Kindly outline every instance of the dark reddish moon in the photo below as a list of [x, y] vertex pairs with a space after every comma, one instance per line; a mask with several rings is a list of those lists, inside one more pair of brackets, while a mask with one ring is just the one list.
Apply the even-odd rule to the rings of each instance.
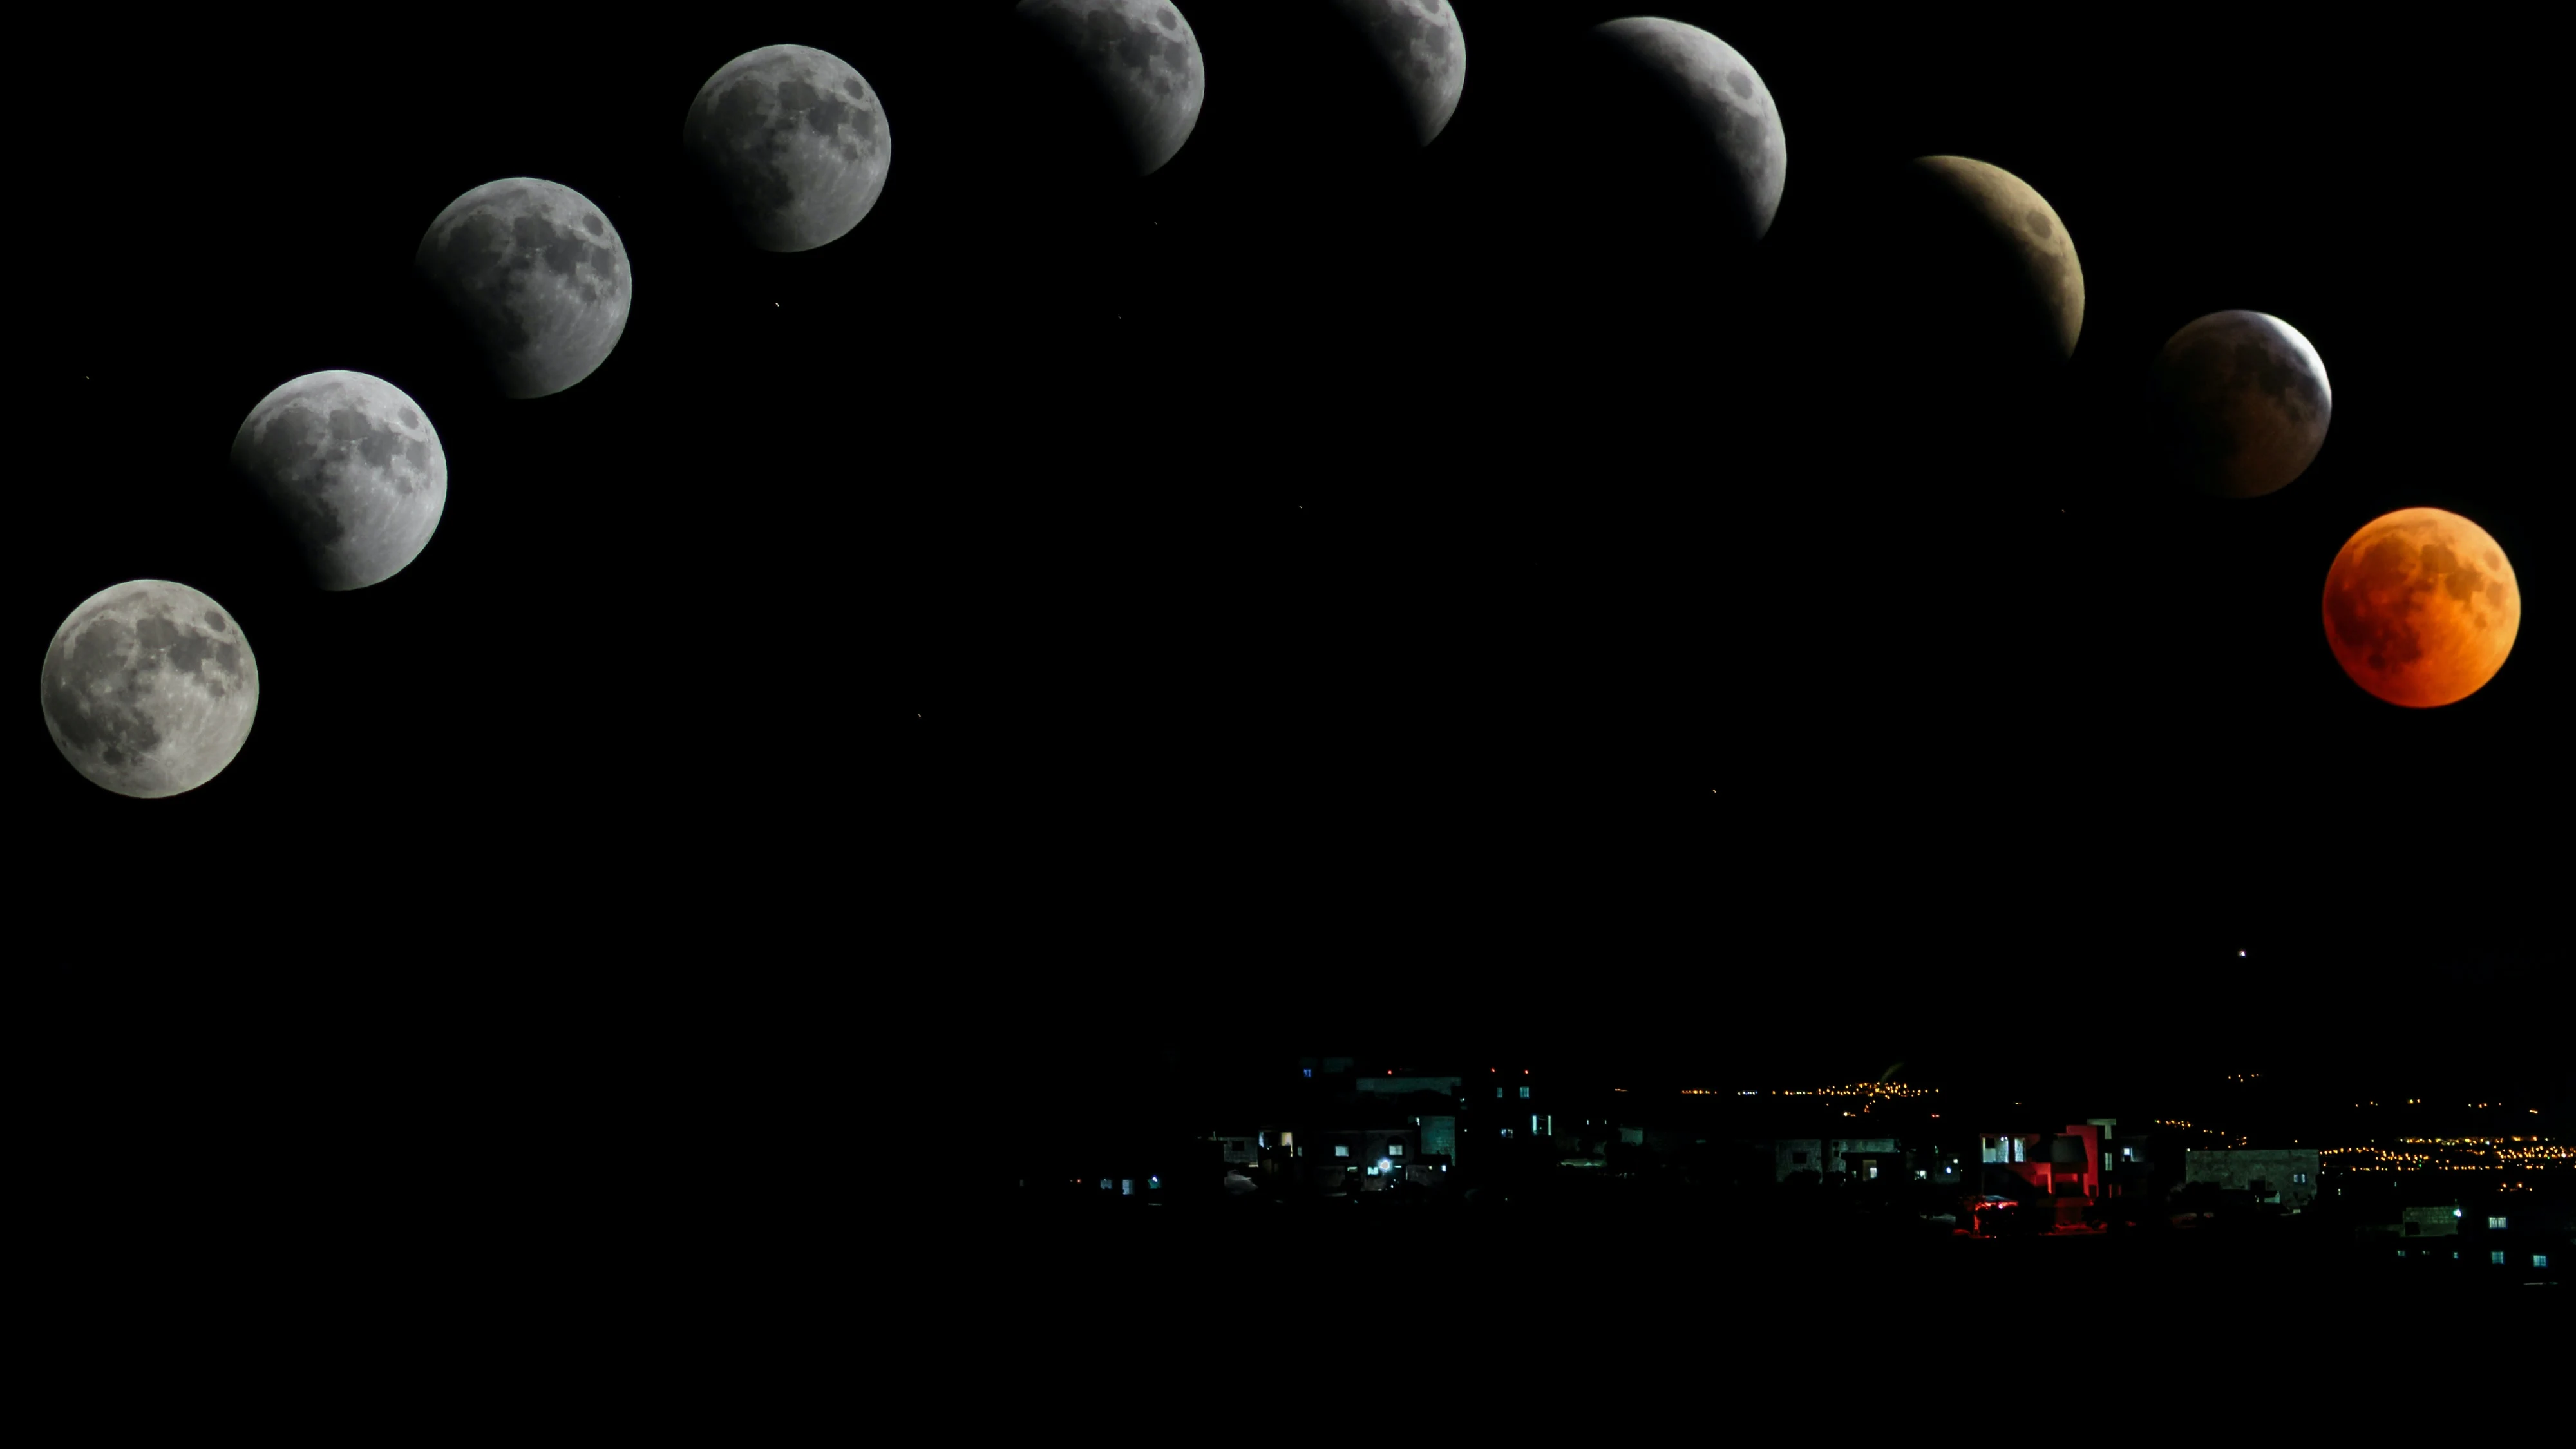
[[2281, 319], [2257, 312], [2238, 310], [2208, 314], [2188, 324], [2167, 341], [2152, 370], [2168, 466], [2175, 475], [2203, 491], [2227, 498], [2250, 498], [2270, 494], [2300, 477], [2316, 457], [2327, 434], [2332, 408], [2331, 389], [2321, 360], [2310, 341]]
[[2328, 643], [2345, 672], [2367, 692], [2396, 705], [2427, 709], [2454, 703], [2479, 690], [2501, 669], [2518, 633], [2519, 593], [2515, 574], [2496, 541], [2474, 522], [2442, 510], [2416, 507], [2381, 516], [2357, 531], [2338, 552], [2325, 583], [2323, 614]]

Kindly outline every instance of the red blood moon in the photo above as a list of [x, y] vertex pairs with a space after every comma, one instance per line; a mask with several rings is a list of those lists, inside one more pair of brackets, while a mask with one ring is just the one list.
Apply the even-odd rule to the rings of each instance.
[[2447, 511], [2416, 507], [2387, 514], [2362, 527], [2339, 550], [2326, 581], [2322, 611], [2328, 643], [2345, 672], [2366, 691], [2393, 704], [2420, 709], [2451, 704], [2477, 691], [2500, 670], [2519, 630], [2519, 592], [2514, 572], [2494, 539], [2473, 522]]

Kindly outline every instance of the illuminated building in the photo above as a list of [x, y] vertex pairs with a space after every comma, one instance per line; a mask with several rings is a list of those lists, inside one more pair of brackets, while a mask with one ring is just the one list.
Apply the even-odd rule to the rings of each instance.
[[1375, 1074], [1355, 1074], [1351, 1081], [1352, 1088], [1364, 1098], [1394, 1098], [1422, 1094], [1434, 1095], [1447, 1100], [1455, 1100], [1462, 1094], [1466, 1078], [1457, 1074], [1429, 1074], [1383, 1069]]
[[1373, 1192], [1395, 1184], [1438, 1185], [1465, 1162], [1493, 1163], [1495, 1154], [1534, 1146], [1543, 1154], [1555, 1124], [1539, 1070], [1526, 1064], [1436, 1071], [1351, 1057], [1318, 1056], [1299, 1058], [1259, 1136], [1256, 1180], [1293, 1192]]
[[[2072, 1201], [2076, 1208], [2101, 1196], [2102, 1139], [2111, 1119], [2099, 1119], [2052, 1130], [1981, 1134], [1978, 1139], [1979, 1191], [2027, 1202], [2035, 1199]], [[2072, 1220], [2070, 1212], [2061, 1208], [2060, 1221]]]
[[2426, 1270], [2444, 1270], [2465, 1278], [2495, 1275], [2513, 1283], [2562, 1281], [2576, 1253], [2576, 1203], [2566, 1197], [2497, 1190], [2463, 1193], [2456, 1202], [2408, 1205], [2356, 1225], [2356, 1240], [2383, 1244], [2396, 1258]]
[[1862, 1138], [1779, 1138], [1772, 1141], [1777, 1181], [1785, 1181], [1798, 1171], [1814, 1171], [1821, 1174], [1843, 1173], [1854, 1182], [1879, 1181], [1908, 1175], [1905, 1156], [1896, 1138], [1886, 1136]]
[[2225, 1190], [2251, 1191], [2257, 1201], [2299, 1210], [2315, 1201], [2321, 1160], [2319, 1148], [2186, 1149], [2183, 1180], [2186, 1185], [2207, 1184]]

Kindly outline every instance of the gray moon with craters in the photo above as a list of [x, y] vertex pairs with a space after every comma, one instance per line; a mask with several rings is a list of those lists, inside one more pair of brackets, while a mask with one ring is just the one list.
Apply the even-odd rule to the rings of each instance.
[[2165, 458], [2173, 475], [2203, 491], [2227, 498], [2250, 498], [2272, 493], [2300, 477], [2320, 451], [2331, 419], [2331, 390], [2320, 356], [2305, 337], [2281, 319], [2259, 312], [2232, 310], [2205, 315], [2186, 325], [2167, 341], [2152, 367]]
[[324, 371], [293, 379], [271, 392], [252, 409], [238, 430], [229, 455], [233, 471], [259, 493], [295, 539], [315, 583], [327, 590], [351, 590], [388, 580], [419, 556], [439, 523], [446, 495], [447, 465], [438, 435], [414, 399], [386, 381], [357, 371]]
[[1169, 0], [1019, 0], [1016, 17], [1052, 41], [1096, 83], [1119, 122], [1133, 170], [1140, 176], [1153, 173], [1174, 158], [1192, 134], [1204, 99], [1205, 75], [1202, 54], [1187, 20]]
[[542, 179], [519, 177], [485, 183], [456, 198], [433, 221], [416, 250], [416, 270], [464, 328], [502, 394], [519, 400], [562, 392], [585, 379], [606, 360], [627, 327], [632, 279], [623, 241], [603, 213], [573, 189]]
[[878, 98], [858, 71], [828, 52], [784, 43], [749, 52], [724, 65], [697, 92], [683, 124], [683, 149], [712, 184], [746, 239], [764, 250], [786, 253], [815, 249], [848, 234], [874, 208], [890, 167], [891, 134]]
[[1404, 96], [1419, 144], [1428, 145], [1448, 124], [1461, 100], [1466, 74], [1466, 49], [1458, 20], [1448, 0], [1332, 0], [1336, 11], [1365, 35]]
[[158, 799], [192, 790], [214, 778], [238, 756], [250, 732], [259, 699], [256, 661], [238, 623], [210, 597], [181, 583], [140, 578], [99, 591], [74, 609], [54, 635], [44, 662], [41, 697], [47, 730], [67, 761], [91, 782], [123, 796]]
[[1694, 122], [1704, 127], [1726, 174], [1721, 181], [1736, 192], [1753, 240], [1764, 236], [1775, 218], [1785, 186], [1785, 136], [1774, 99], [1753, 66], [1727, 42], [1697, 27], [1664, 18], [1630, 17], [1595, 25], [1591, 36], [1661, 84], [1664, 91], [1683, 103]]

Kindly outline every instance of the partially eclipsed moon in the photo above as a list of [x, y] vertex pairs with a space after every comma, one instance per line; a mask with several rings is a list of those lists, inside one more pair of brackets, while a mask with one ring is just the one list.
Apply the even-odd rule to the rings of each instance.
[[2168, 466], [2176, 476], [2202, 490], [2225, 497], [2248, 498], [2271, 493], [2297, 479], [2313, 461], [2324, 441], [2331, 416], [2331, 391], [2321, 359], [2305, 337], [2280, 319], [2257, 312], [2237, 310], [2208, 314], [2188, 324], [2167, 341], [2155, 364], [2153, 375]]
[[2518, 634], [2519, 596], [2515, 574], [2496, 541], [2474, 522], [2442, 510], [2419, 507], [2386, 514], [2358, 530], [2337, 553], [2326, 582], [2322, 612], [2329, 646], [2346, 673], [2366, 691], [2391, 703], [2416, 709], [2455, 703], [2480, 689], [2500, 670]]
[[1333, 0], [1341, 17], [1364, 34], [1403, 96], [1419, 144], [1428, 145], [1448, 123], [1462, 98], [1467, 58], [1462, 33], [1448, 0]]
[[891, 135], [878, 98], [858, 71], [830, 53], [799, 45], [774, 45], [737, 57], [714, 74], [697, 93], [684, 120], [683, 148], [717, 190], [746, 239], [766, 251], [797, 252], [820, 247], [848, 233], [869, 213], [883, 189], [890, 165]]
[[2071, 358], [2080, 337], [2085, 307], [2084, 279], [2070, 233], [2046, 199], [2017, 176], [1991, 164], [1964, 157], [1944, 155], [1919, 158], [1909, 164], [1916, 181], [1946, 195], [1980, 221], [1987, 239], [1979, 245], [2009, 262], [2010, 269], [2025, 288], [2038, 331], [2060, 361]]
[[115, 793], [138, 798], [162, 798], [194, 789], [220, 773], [242, 750], [259, 700], [256, 662], [238, 624], [209, 597], [183, 584], [145, 579], [119, 584], [89, 597], [66, 618], [48, 647], [41, 684], [41, 704], [48, 732], [67, 761], [87, 779]]
[[283, 383], [254, 407], [238, 429], [230, 454], [234, 471], [257, 489], [293, 533], [316, 583], [327, 590], [350, 590], [383, 581], [407, 566], [425, 547], [443, 512], [448, 469], [439, 437], [412, 398], [383, 380], [361, 373], [330, 370]]
[[1140, 176], [1154, 172], [1172, 159], [1191, 136], [1204, 99], [1204, 65], [1195, 35], [1177, 7], [1166, 0], [1018, 0], [1017, 17], [1053, 42], [1093, 83], [1118, 120], [1133, 171]]
[[[1711, 178], [1729, 191], [1749, 240], [1765, 236], [1777, 213], [1785, 185], [1785, 138], [1778, 110], [1767, 87], [1750, 63], [1726, 41], [1698, 27], [1663, 18], [1637, 17], [1604, 22], [1590, 32], [1596, 44], [1624, 64], [1635, 80], [1660, 89], [1699, 130], [1718, 176]], [[1679, 177], [1676, 184], [1696, 184], [1701, 177]]]
[[521, 177], [488, 182], [456, 198], [435, 218], [416, 250], [416, 270], [459, 320], [482, 355], [492, 380], [507, 398], [526, 399], [562, 392], [586, 378], [602, 364], [623, 335], [631, 301], [631, 276], [622, 240], [602, 212], [576, 191], [549, 180]]

